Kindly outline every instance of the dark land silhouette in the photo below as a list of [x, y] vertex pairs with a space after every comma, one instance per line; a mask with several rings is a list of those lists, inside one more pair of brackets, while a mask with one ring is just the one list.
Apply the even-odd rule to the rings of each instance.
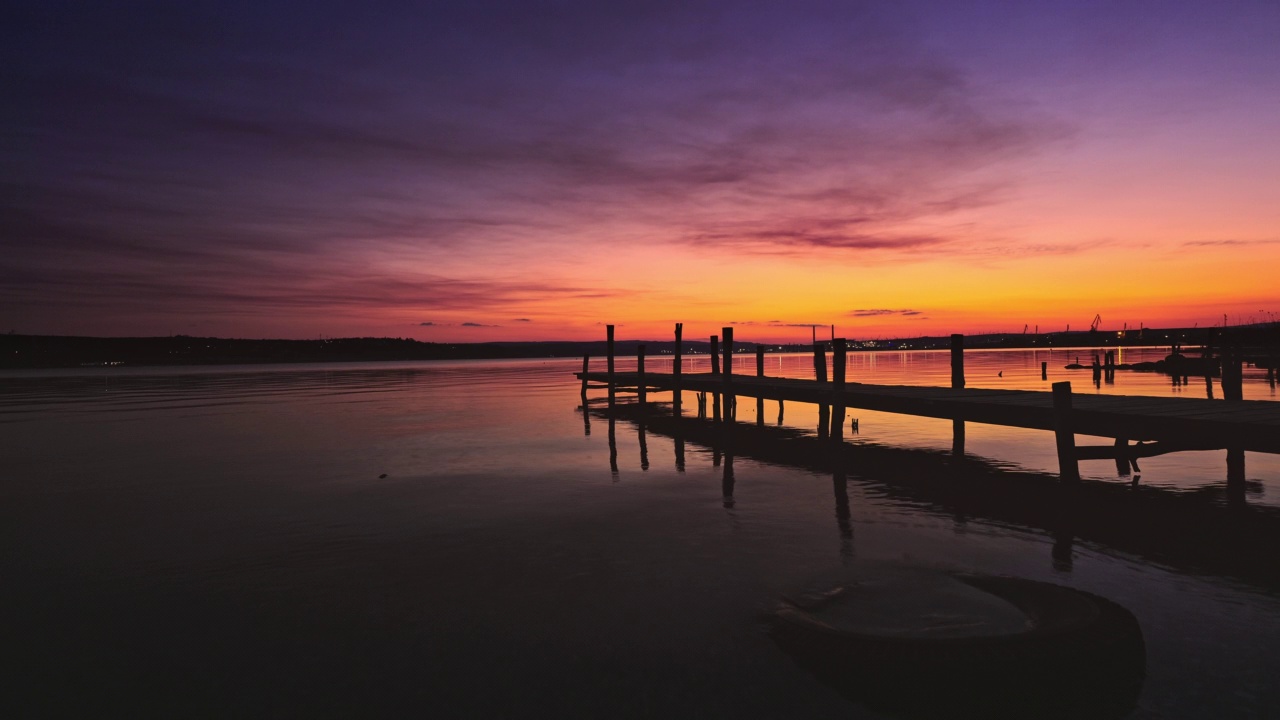
[[[104, 365], [128, 365], [132, 366], [438, 360], [602, 356], [606, 353], [606, 341], [549, 341], [462, 343], [421, 342], [410, 338], [381, 338], [369, 337], [302, 340], [278, 339], [233, 339], [179, 335], [160, 337], [103, 337], [9, 334], [0, 336], [0, 368], [50, 368]], [[1033, 334], [1019, 333], [968, 335], [963, 342], [969, 348], [1041, 348], [1186, 345], [1215, 344], [1227, 341], [1247, 347], [1263, 348], [1276, 346], [1280, 329], [1275, 323], [1225, 328], [1144, 329], [1140, 332], [1089, 331]], [[924, 336], [915, 338], [850, 340], [850, 351], [921, 349], [944, 349], [950, 347], [950, 336]], [[638, 344], [646, 344], [651, 355], [668, 355], [675, 350], [672, 340], [618, 340], [615, 351], [619, 356], [634, 355]], [[761, 343], [768, 352], [809, 352], [813, 347], [809, 343]], [[707, 341], [685, 339], [682, 344], [686, 354], [708, 354], [711, 348]], [[754, 351], [758, 343], [737, 340], [734, 351]], [[1270, 353], [1261, 350], [1252, 354], [1266, 358]]]

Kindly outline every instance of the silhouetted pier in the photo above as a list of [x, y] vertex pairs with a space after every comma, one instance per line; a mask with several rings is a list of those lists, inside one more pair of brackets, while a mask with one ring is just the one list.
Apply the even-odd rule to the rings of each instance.
[[[757, 351], [755, 376], [732, 373], [732, 328], [724, 328], [723, 345], [712, 335], [712, 348], [723, 347], [723, 353], [713, 352], [711, 373], [683, 373], [679, 344], [682, 327], [678, 326], [673, 373], [646, 372], [641, 358], [636, 372], [616, 372], [612, 352], [607, 359], [607, 372], [589, 371], [586, 357], [580, 374], [584, 401], [588, 387], [608, 388], [611, 405], [618, 390], [633, 390], [643, 399], [651, 392], [674, 392], [674, 412], [679, 415], [684, 391], [699, 393], [699, 409], [704, 413], [705, 393], [713, 395], [716, 420], [723, 412], [726, 420], [734, 418], [737, 397], [818, 404], [822, 420], [819, 433], [842, 439], [845, 409], [852, 408], [954, 420], [956, 454], [963, 454], [965, 422], [1053, 431], [1057, 438], [1061, 478], [1079, 479], [1079, 459], [1114, 459], [1118, 467], [1144, 457], [1185, 450], [1227, 449], [1229, 482], [1244, 479], [1244, 451], [1280, 453], [1280, 403], [1268, 401], [1222, 400], [1136, 396], [1072, 395], [1070, 382], [1054, 383], [1052, 392], [964, 388], [963, 336], [952, 336], [952, 387], [897, 386], [845, 382], [846, 341], [838, 338], [832, 341], [832, 379], [827, 381], [826, 343], [814, 345], [815, 380], [765, 376], [763, 351]], [[1076, 446], [1076, 434], [1115, 439], [1113, 445]], [[609, 326], [609, 345], [612, 349], [613, 327]]]

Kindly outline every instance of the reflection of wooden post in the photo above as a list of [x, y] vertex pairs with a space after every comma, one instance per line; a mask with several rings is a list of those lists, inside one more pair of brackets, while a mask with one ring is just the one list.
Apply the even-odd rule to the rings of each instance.
[[1244, 450], [1238, 447], [1233, 447], [1227, 449], [1227, 479], [1228, 501], [1238, 503], [1244, 501], [1245, 487], [1246, 474]]
[[608, 385], [608, 404], [610, 409], [614, 408], [615, 400], [615, 330], [614, 325], [607, 325], [607, 363]]
[[678, 417], [681, 413], [682, 407], [682, 323], [675, 323], [675, 343], [673, 365], [673, 414]]
[[847, 357], [847, 347], [845, 338], [835, 338], [832, 342], [833, 347], [832, 364], [832, 391], [833, 403], [830, 436], [834, 439], [843, 439], [845, 411], [843, 395], [845, 387], [845, 380]]
[[646, 436], [646, 427], [644, 421], [644, 416], [642, 413], [637, 427], [640, 456], [641, 469], [646, 472], [650, 466], [648, 455], [647, 441]]
[[[765, 350], [763, 346], [757, 344], [756, 349], [756, 375], [759, 379], [764, 377]], [[764, 401], [763, 394], [757, 397], [756, 409], [757, 415], [757, 425], [764, 425], [764, 420], [763, 416], [764, 410]]]
[[951, 339], [951, 354], [952, 388], [965, 388], [964, 360], [963, 350], [964, 344], [964, 336], [961, 334], [952, 334]]
[[608, 435], [609, 459], [611, 472], [615, 480], [618, 478], [617, 449], [615, 423], [615, 416], [610, 412], [608, 419]]
[[1060, 473], [1060, 479], [1067, 481], [1076, 481], [1080, 479], [1074, 441], [1074, 435], [1071, 416], [1072, 412], [1071, 386], [1070, 381], [1054, 383], [1052, 387], [1055, 431]]
[[646, 346], [640, 343], [637, 347], [637, 366], [638, 382], [637, 386], [638, 400], [641, 405], [646, 404], [647, 396], [645, 362]]

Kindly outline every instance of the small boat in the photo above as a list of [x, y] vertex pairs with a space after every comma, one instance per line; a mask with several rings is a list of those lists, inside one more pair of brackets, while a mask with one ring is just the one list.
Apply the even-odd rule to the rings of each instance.
[[771, 636], [796, 662], [849, 699], [898, 717], [1060, 717], [1121, 718], [1133, 710], [1145, 675], [1145, 648], [1138, 622], [1126, 609], [1100, 596], [1052, 583], [992, 575], [899, 570], [836, 587], [795, 600], [784, 600], [771, 619]]

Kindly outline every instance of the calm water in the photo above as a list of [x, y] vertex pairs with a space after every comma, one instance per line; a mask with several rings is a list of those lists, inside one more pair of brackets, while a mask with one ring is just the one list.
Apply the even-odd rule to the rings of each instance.
[[[1116, 601], [1137, 616], [1145, 638], [1148, 665], [1135, 717], [1268, 717], [1280, 711], [1280, 598], [1280, 461], [1249, 453], [1244, 502], [1225, 493], [1225, 452], [1182, 453], [1143, 460], [1137, 489], [1106, 460], [1081, 463], [1097, 502], [1066, 517], [1054, 508], [1052, 435], [969, 424], [969, 466], [950, 464], [951, 422], [857, 411], [859, 463], [847, 469], [847, 505], [833, 494], [833, 474], [749, 426], [733, 432], [745, 440], [713, 449], [690, 424], [681, 468], [670, 431], [582, 414], [572, 373], [582, 361], [537, 361], [23, 372], [0, 374], [0, 611], [5, 670], [0, 711], [5, 717], [100, 716], [772, 717], [882, 717], [817, 680], [772, 642], [763, 621], [781, 598], [882, 568], [941, 568], [1001, 574], [1074, 586]], [[1174, 388], [1164, 376], [1119, 372], [1115, 384], [1094, 389], [1088, 372], [1061, 369], [1084, 351], [969, 352], [968, 386], [1046, 389], [1049, 382], [1071, 378], [1077, 392], [1204, 396], [1204, 379]], [[946, 353], [852, 355], [849, 377], [869, 382], [947, 384]], [[783, 424], [808, 433], [817, 425], [817, 409], [788, 403]], [[808, 376], [809, 357], [769, 357], [768, 374]], [[1246, 398], [1276, 399], [1263, 376], [1246, 371]], [[737, 419], [753, 427], [756, 403], [743, 399]], [[1126, 363], [1163, 357], [1164, 351], [1125, 354]], [[767, 402], [767, 426], [777, 426], [778, 405]], [[754, 372], [754, 358], [740, 358], [738, 372]]]

